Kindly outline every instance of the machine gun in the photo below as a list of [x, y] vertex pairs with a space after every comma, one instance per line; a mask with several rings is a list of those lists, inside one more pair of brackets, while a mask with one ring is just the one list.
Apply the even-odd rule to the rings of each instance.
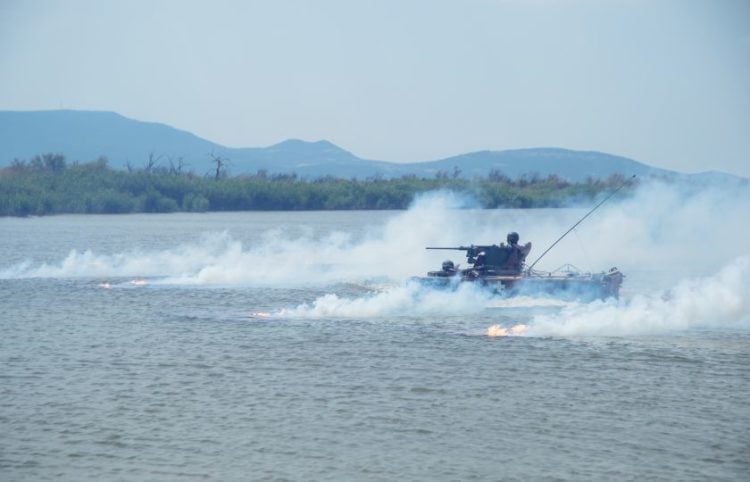
[[467, 262], [473, 265], [475, 264], [480, 253], [484, 251], [486, 254], [489, 249], [493, 247], [498, 247], [495, 245], [490, 246], [476, 245], [469, 245], [471, 246], [447, 247], [426, 247], [426, 249], [431, 250], [457, 250], [466, 251]]
[[522, 269], [523, 263], [527, 255], [531, 248], [531, 244], [520, 246], [516, 245], [512, 246], [504, 244], [499, 245], [476, 245], [453, 247], [428, 247], [425, 249], [446, 250], [457, 250], [466, 251], [467, 262], [472, 265], [474, 270], [480, 270], [481, 272], [498, 274], [513, 275], [519, 275]]

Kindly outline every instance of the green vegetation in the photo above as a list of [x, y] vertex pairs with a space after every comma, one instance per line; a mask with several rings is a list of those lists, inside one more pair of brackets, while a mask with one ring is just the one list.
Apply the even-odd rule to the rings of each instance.
[[0, 170], [0, 216], [19, 216], [67, 213], [126, 213], [145, 212], [271, 210], [345, 210], [368, 209], [406, 209], [416, 194], [437, 190], [448, 190], [473, 196], [484, 207], [556, 207], [575, 200], [591, 200], [599, 193], [621, 183], [623, 178], [615, 176], [605, 181], [590, 180], [584, 183], [569, 183], [555, 176], [544, 178], [531, 177], [513, 181], [499, 173], [492, 173], [486, 178], [469, 180], [460, 178], [457, 172], [452, 175], [441, 173], [430, 179], [409, 176], [393, 179], [374, 178], [362, 180], [327, 177], [314, 180], [303, 180], [294, 175], [270, 175], [262, 171], [250, 176], [227, 177], [218, 167], [215, 174], [205, 177], [183, 172], [181, 168], [159, 168], [150, 163], [144, 169], [124, 171], [109, 169], [105, 157], [88, 163], [68, 165], [61, 154], [46, 154], [27, 161], [15, 160], [11, 166]]

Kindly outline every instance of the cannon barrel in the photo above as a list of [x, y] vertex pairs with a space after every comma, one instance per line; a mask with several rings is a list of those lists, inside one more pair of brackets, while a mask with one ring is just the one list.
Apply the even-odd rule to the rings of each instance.
[[466, 251], [470, 250], [474, 247], [472, 246], [462, 246], [458, 247], [427, 247], [424, 249], [433, 250], [462, 250]]

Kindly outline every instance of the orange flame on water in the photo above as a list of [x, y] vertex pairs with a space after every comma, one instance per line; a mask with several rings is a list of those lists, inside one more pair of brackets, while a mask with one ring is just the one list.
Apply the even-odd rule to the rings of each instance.
[[508, 328], [505, 328], [499, 325], [493, 325], [487, 328], [486, 332], [486, 336], [491, 337], [499, 337], [516, 336], [520, 336], [524, 334], [528, 328], [528, 325], [522, 324], [518, 324], [512, 326]]

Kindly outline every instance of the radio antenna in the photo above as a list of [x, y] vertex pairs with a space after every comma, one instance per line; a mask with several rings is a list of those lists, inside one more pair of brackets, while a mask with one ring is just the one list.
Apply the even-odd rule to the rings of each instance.
[[594, 207], [560, 237], [548, 248], [527, 268], [527, 272], [530, 272], [533, 267], [558, 243], [590, 215], [612, 197], [630, 181], [636, 178], [636, 175], [635, 175], [625, 180], [611, 193]]

